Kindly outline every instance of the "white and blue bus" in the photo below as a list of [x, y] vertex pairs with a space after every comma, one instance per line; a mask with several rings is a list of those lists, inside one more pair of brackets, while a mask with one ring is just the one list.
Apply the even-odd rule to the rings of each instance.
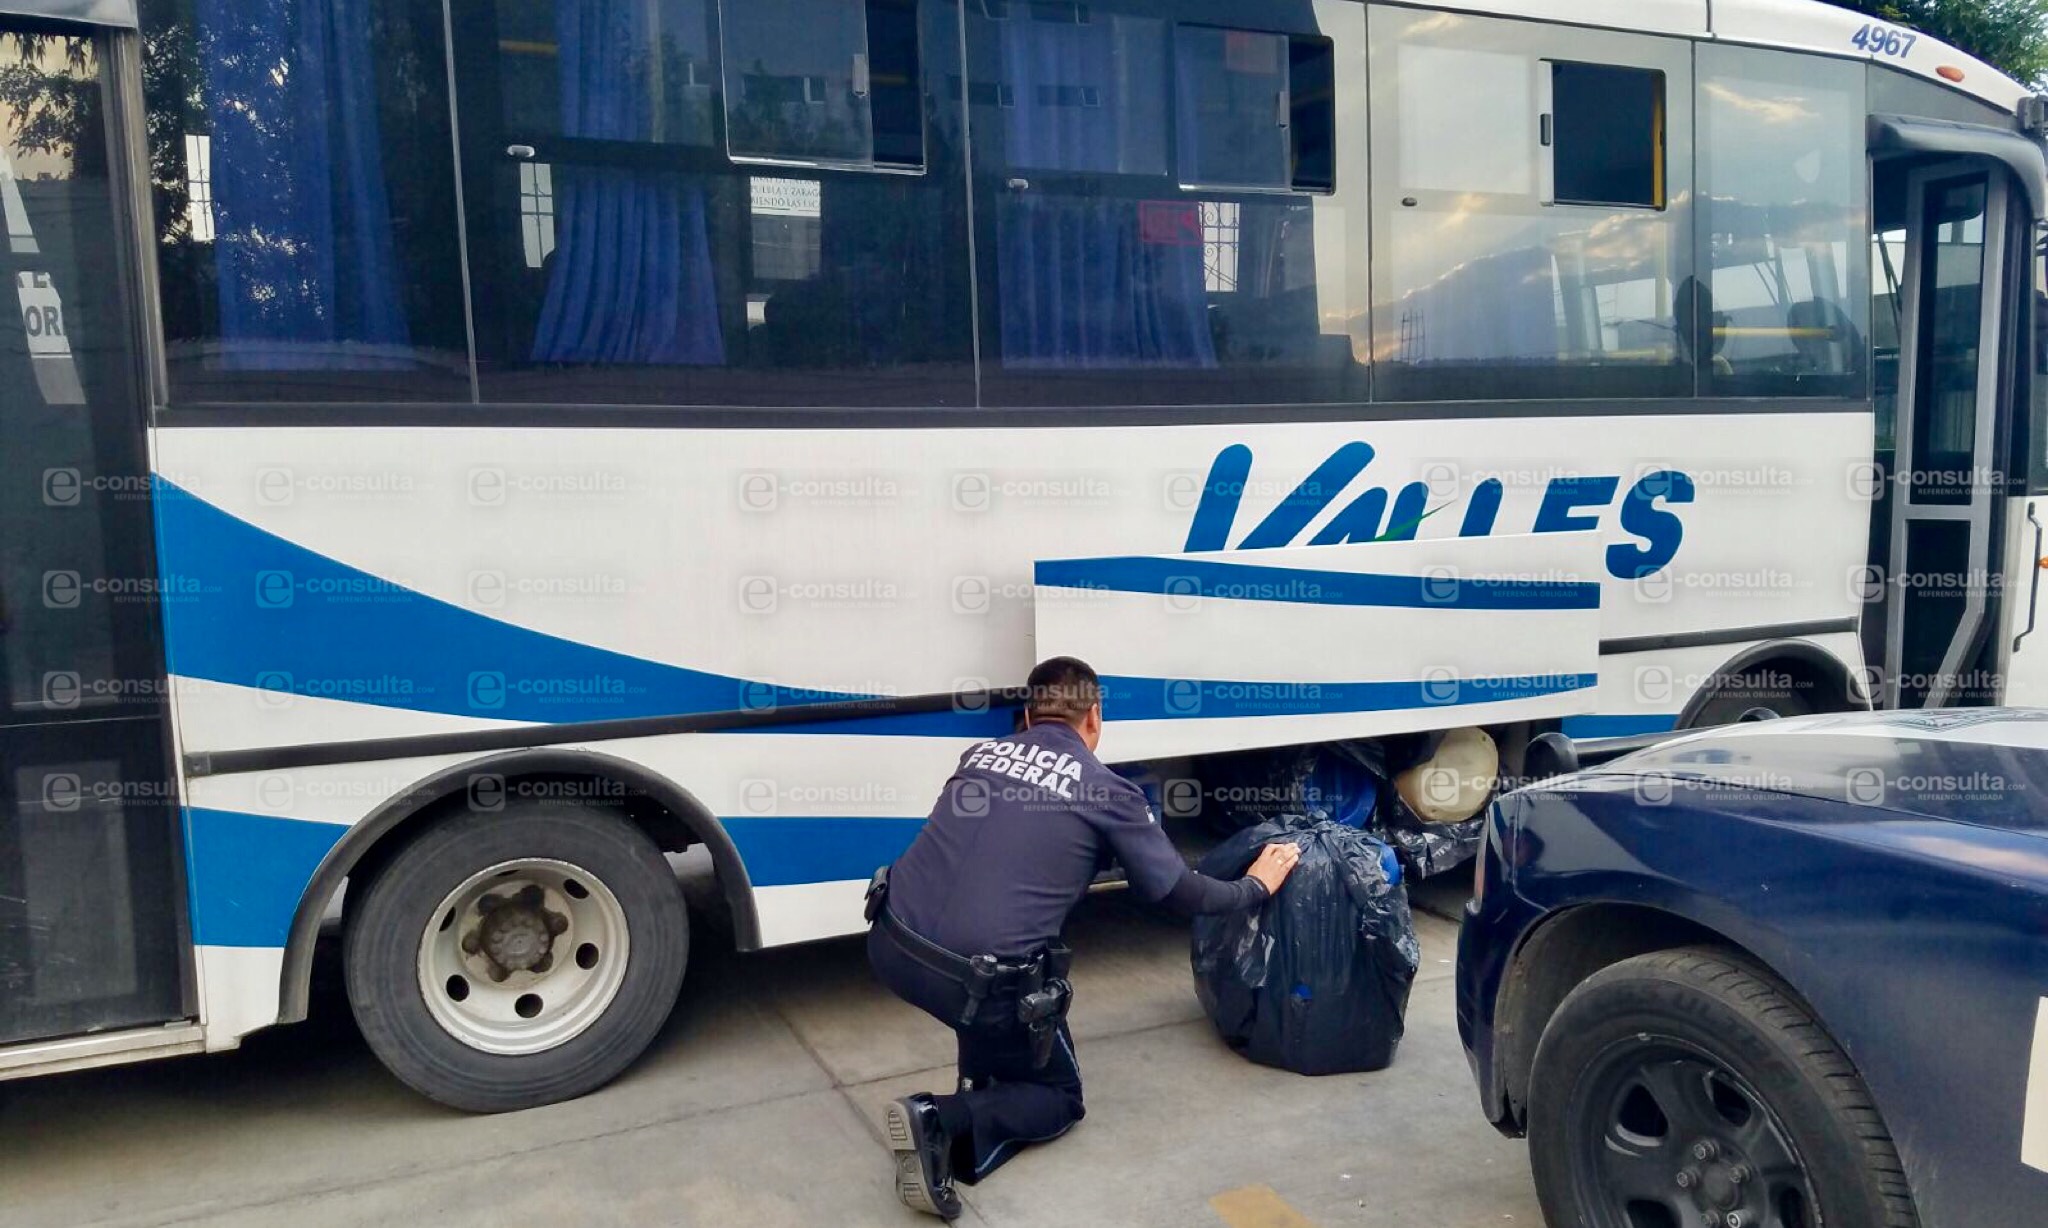
[[1774, 712], [2027, 698], [2048, 674], [2033, 624], [2041, 529], [2036, 226], [2048, 212], [2039, 105], [2020, 85], [1937, 41], [1808, 0], [1088, 0], [0, 0], [0, 257], [20, 310], [0, 313], [0, 1077], [212, 1049], [305, 1014], [315, 937], [338, 909], [348, 994], [370, 1044], [404, 1081], [450, 1104], [488, 1111], [578, 1095], [616, 1075], [651, 1039], [684, 980], [690, 924], [667, 855], [706, 849], [742, 950], [853, 933], [866, 877], [905, 848], [964, 743], [1011, 731], [1015, 688], [1037, 657], [1083, 655], [1109, 680], [1107, 755], [1127, 763], [1483, 726], [1514, 761], [1532, 735], [1632, 736]]

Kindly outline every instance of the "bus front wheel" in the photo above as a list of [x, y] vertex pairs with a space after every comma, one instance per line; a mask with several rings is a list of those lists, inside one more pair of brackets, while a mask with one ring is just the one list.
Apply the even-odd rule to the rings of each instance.
[[681, 891], [659, 849], [640, 829], [607, 808], [531, 799], [465, 815], [431, 828], [394, 854], [347, 913], [344, 959], [348, 993], [357, 1024], [376, 1055], [402, 1081], [433, 1100], [471, 1112], [499, 1112], [571, 1099], [607, 1084], [636, 1059], [654, 1039], [676, 1001], [688, 958], [688, 918]]
[[1806, 674], [1775, 668], [1763, 668], [1718, 680], [1711, 692], [1683, 722], [1684, 729], [1703, 729], [1768, 717], [1788, 718], [1833, 710], [1837, 705], [1816, 679]]

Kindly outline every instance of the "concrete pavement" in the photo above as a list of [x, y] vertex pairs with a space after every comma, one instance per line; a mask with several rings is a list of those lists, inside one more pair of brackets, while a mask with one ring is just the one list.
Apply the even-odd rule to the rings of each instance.
[[[492, 1118], [464, 1117], [418, 1098], [384, 1074], [354, 1032], [330, 965], [320, 980], [311, 1023], [254, 1037], [241, 1052], [0, 1085], [0, 1223], [9, 1227], [194, 1223], [302, 1228], [355, 1224], [883, 1226], [926, 1224], [894, 1202], [877, 1122], [881, 1104], [908, 1091], [950, 1087], [951, 1035], [873, 986], [855, 940], [741, 957], [701, 925], [684, 999], [651, 1053], [614, 1086], [578, 1102]], [[1217, 1042], [1191, 991], [1185, 927], [1111, 893], [1085, 903], [1071, 931], [1077, 951], [1075, 1035], [1088, 1091], [1089, 1118], [1062, 1142], [1026, 1153], [968, 1196], [967, 1224], [1026, 1226], [1493, 1228], [1539, 1225], [1522, 1145], [1499, 1139], [1481, 1119], [1452, 1023], [1452, 924], [1421, 916], [1424, 961], [1398, 1063], [1380, 1074], [1308, 1079], [1247, 1064]]]

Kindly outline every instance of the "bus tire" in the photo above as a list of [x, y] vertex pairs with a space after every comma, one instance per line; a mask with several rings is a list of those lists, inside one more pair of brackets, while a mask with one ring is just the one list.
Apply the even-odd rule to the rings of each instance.
[[630, 1065], [656, 1037], [677, 999], [688, 959], [689, 917], [674, 872], [645, 833], [609, 808], [527, 798], [437, 824], [393, 854], [348, 913], [344, 945], [345, 980], [353, 1014], [369, 1047], [400, 1080], [431, 1099], [466, 1112], [502, 1112], [575, 1098], [607, 1084]]
[[1809, 715], [1831, 710], [1830, 698], [1815, 679], [1781, 670], [1771, 669], [1721, 680], [1715, 691], [1685, 722], [1685, 727], [1703, 729], [1763, 718], [1765, 714], [1781, 718]]

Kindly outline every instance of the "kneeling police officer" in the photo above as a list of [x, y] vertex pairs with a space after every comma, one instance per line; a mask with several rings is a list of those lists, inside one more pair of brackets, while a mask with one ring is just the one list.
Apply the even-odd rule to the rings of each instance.
[[1099, 680], [1089, 665], [1071, 658], [1054, 658], [1030, 674], [1023, 732], [968, 748], [914, 844], [870, 889], [868, 952], [876, 975], [897, 995], [954, 1029], [958, 1042], [958, 1091], [950, 1095], [916, 1094], [887, 1105], [884, 1126], [896, 1159], [898, 1196], [912, 1208], [953, 1220], [962, 1208], [952, 1182], [977, 1183], [1009, 1158], [1019, 1145], [1056, 1139], [1084, 1116], [1081, 1080], [1067, 1024], [1069, 951], [1058, 938], [1067, 916], [1111, 857], [1124, 866], [1133, 890], [1189, 916], [1256, 908], [1278, 890], [1300, 856], [1292, 845], [1269, 845], [1242, 880], [1225, 884], [1189, 870], [1136, 787], [1106, 769], [1093, 754], [1103, 730]]

